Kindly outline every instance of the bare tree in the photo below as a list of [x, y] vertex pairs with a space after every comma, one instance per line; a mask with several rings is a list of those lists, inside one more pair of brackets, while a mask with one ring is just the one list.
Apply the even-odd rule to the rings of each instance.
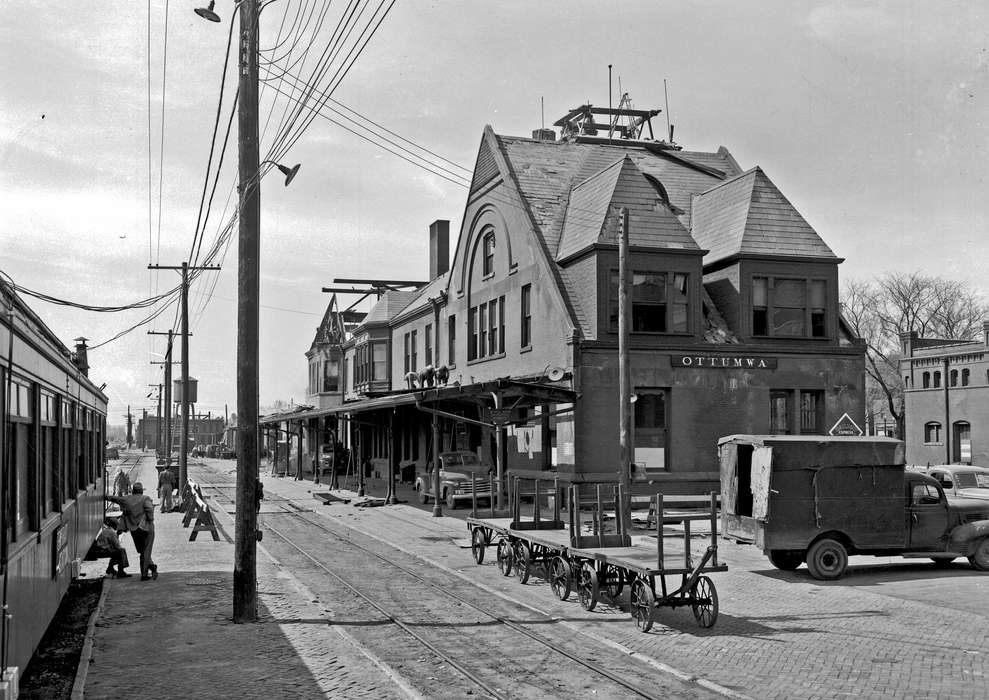
[[983, 320], [989, 317], [989, 309], [976, 289], [966, 282], [925, 275], [919, 272], [906, 273], [887, 273], [872, 281], [850, 280], [845, 283], [840, 300], [842, 316], [854, 334], [866, 342], [867, 397], [879, 391], [884, 398], [890, 414], [902, 428], [902, 402], [903, 384], [898, 365], [901, 358], [900, 332], [916, 331], [921, 337], [960, 340], [974, 339], [981, 332]]

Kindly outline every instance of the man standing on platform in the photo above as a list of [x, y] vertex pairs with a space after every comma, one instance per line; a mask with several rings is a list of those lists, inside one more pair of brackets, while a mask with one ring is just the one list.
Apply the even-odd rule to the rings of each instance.
[[119, 504], [122, 510], [119, 523], [131, 534], [137, 551], [140, 556], [141, 580], [157, 579], [158, 570], [151, 557], [154, 538], [154, 505], [152, 499], [144, 494], [142, 482], [134, 482], [132, 489], [132, 494], [127, 496], [106, 496], [107, 500]]
[[172, 496], [175, 485], [174, 480], [174, 476], [169, 468], [165, 468], [160, 471], [159, 477], [158, 488], [160, 500], [161, 512], [165, 513], [173, 511], [173, 503]]

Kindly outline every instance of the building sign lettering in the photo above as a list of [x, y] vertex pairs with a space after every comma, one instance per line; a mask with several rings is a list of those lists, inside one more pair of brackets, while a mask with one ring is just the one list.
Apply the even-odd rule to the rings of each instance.
[[744, 369], [777, 369], [777, 357], [740, 356], [673, 355], [671, 360], [673, 367]]

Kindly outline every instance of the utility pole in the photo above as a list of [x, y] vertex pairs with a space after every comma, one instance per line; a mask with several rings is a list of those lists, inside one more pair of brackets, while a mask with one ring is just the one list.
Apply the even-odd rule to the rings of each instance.
[[[186, 261], [179, 266], [148, 265], [148, 268], [157, 270], [164, 269], [179, 270], [181, 274], [181, 342], [182, 360], [181, 431], [179, 453], [179, 494], [183, 493], [187, 480], [187, 463], [189, 420], [189, 350], [188, 339], [190, 335], [188, 326], [189, 322], [188, 305], [189, 279], [189, 271], [220, 270], [220, 266], [190, 266]], [[166, 360], [171, 360], [171, 331], [169, 331], [169, 356]], [[168, 457], [165, 464], [170, 466], [170, 455], [171, 451], [169, 442]], [[166, 370], [170, 377], [170, 363]]]
[[[157, 388], [157, 410], [155, 436], [155, 448], [156, 458], [161, 455], [162, 435], [162, 383], [147, 385], [153, 389]], [[147, 395], [150, 397], [150, 393]]]
[[237, 409], [237, 461], [235, 547], [233, 586], [233, 619], [235, 623], [252, 622], [257, 620], [257, 583], [256, 560], [257, 514], [256, 487], [259, 472], [258, 445], [259, 383], [259, 258], [260, 220], [258, 118], [258, 0], [241, 0], [240, 12], [238, 132], [239, 192], [240, 197], [238, 259]]
[[131, 409], [130, 405], [128, 405], [126, 418], [127, 420], [127, 424], [126, 441], [128, 449], [130, 449], [133, 441], [133, 427]]
[[[632, 421], [630, 352], [629, 347], [629, 305], [628, 301], [629, 273], [629, 210], [623, 207], [620, 212], [619, 233], [619, 278], [618, 282], [619, 338], [619, 463], [619, 484], [623, 491], [623, 498], [630, 496], [630, 468], [632, 461], [633, 447], [631, 443]], [[628, 500], [621, 504], [622, 527], [624, 532], [629, 532], [631, 524]]]
[[141, 445], [142, 453], [147, 447], [147, 443], [146, 432], [148, 423], [147, 422], [147, 410], [145, 407], [142, 411], [142, 418]]
[[163, 364], [165, 368], [164, 387], [164, 401], [165, 417], [163, 437], [165, 468], [170, 468], [171, 464], [172, 432], [172, 413], [171, 409], [172, 397], [172, 367], [174, 363], [172, 359], [173, 341], [174, 331], [170, 329], [166, 332], [149, 331], [148, 335], [166, 335], [168, 339], [164, 361], [152, 361], [152, 364]]

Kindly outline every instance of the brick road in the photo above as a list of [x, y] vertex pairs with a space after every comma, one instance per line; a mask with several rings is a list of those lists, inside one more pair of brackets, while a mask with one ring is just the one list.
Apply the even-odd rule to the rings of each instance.
[[[693, 678], [699, 686], [722, 694], [760, 698], [888, 697], [907, 698], [985, 698], [989, 649], [985, 608], [951, 600], [956, 591], [966, 590], [986, 601], [989, 577], [972, 573], [963, 563], [947, 574], [919, 565], [910, 571], [926, 591], [938, 591], [937, 601], [911, 600], [865, 572], [831, 584], [812, 580], [803, 569], [793, 573], [776, 572], [755, 549], [721, 542], [721, 555], [730, 571], [713, 575], [720, 597], [721, 616], [712, 630], [698, 628], [689, 610], [658, 610], [656, 627], [648, 634], [639, 633], [627, 614], [605, 604], [587, 613], [572, 599], [558, 602], [542, 579], [535, 576], [527, 586], [499, 575], [493, 564], [473, 565], [463, 520], [431, 517], [428, 513], [402, 505], [364, 509], [346, 505], [316, 506], [311, 491], [325, 488], [285, 479], [265, 478], [266, 493], [294, 499], [323, 516], [388, 543], [478, 585], [556, 618], [558, 623], [638, 655], [679, 678]], [[295, 577], [259, 550], [258, 569], [261, 624], [235, 626], [231, 621], [232, 544], [225, 539], [215, 544], [204, 533], [191, 544], [177, 514], [159, 516], [155, 558], [162, 571], [159, 581], [142, 583], [134, 579], [109, 581], [105, 608], [97, 627], [85, 691], [89, 697], [119, 697], [134, 692], [154, 698], [197, 694], [206, 697], [414, 697], [389, 668], [352, 645], [344, 630], [326, 624], [325, 611]], [[233, 462], [210, 462], [207, 467], [191, 466], [191, 473], [208, 483], [210, 472], [229, 476]], [[144, 483], [154, 483], [154, 464], [149, 458], [142, 466]], [[233, 532], [230, 514], [219, 514], [225, 533]]]

